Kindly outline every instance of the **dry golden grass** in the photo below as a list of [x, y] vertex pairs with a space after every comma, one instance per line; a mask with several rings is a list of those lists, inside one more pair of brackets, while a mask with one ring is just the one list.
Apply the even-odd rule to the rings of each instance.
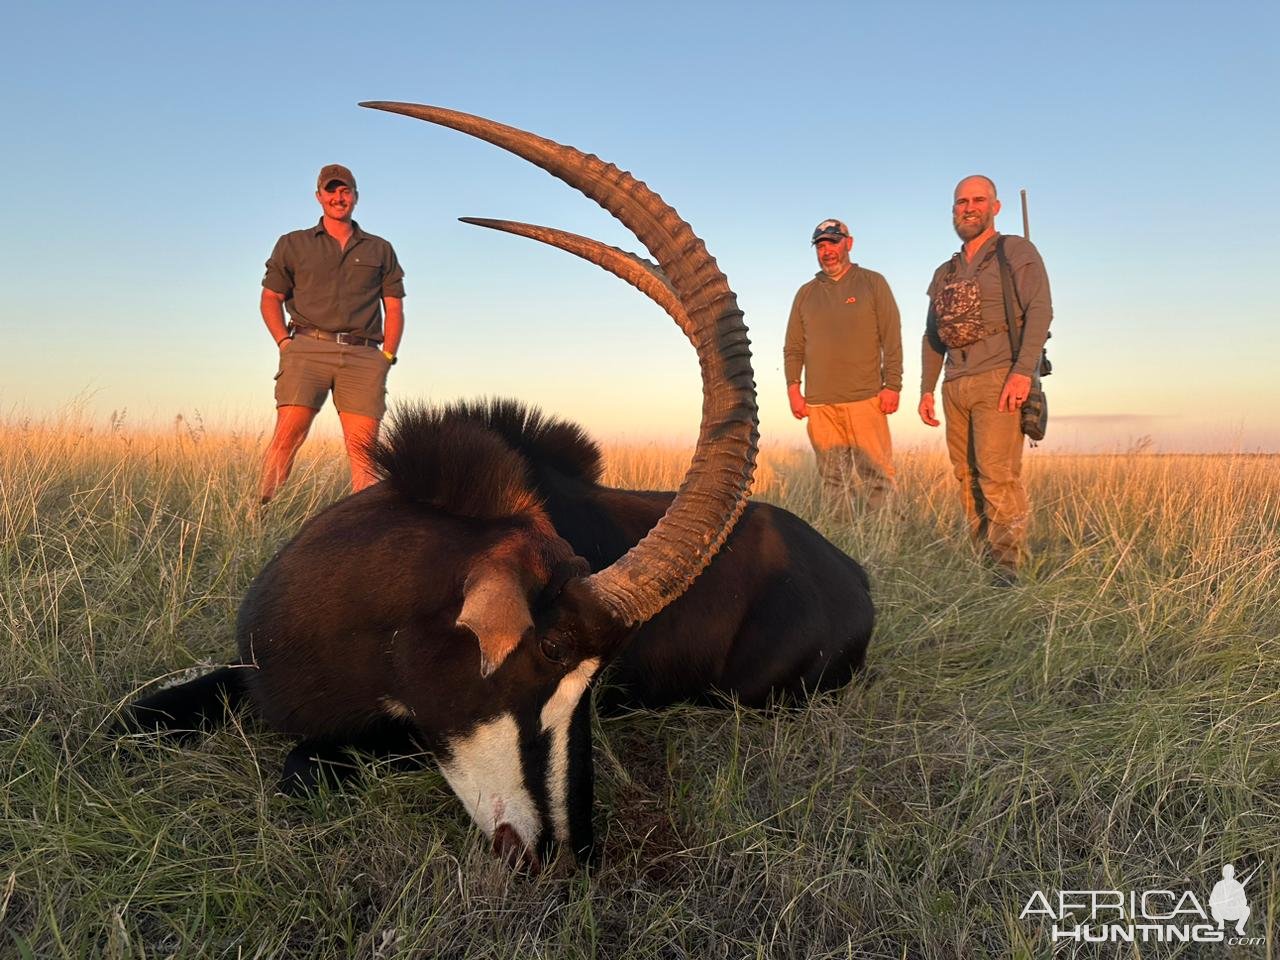
[[[229, 655], [237, 600], [256, 571], [307, 516], [344, 493], [348, 473], [337, 442], [310, 442], [287, 489], [265, 514], [255, 509], [260, 434], [214, 434], [186, 424], [154, 432], [66, 423], [3, 423], [0, 439], [0, 957], [1033, 957], [1051, 952], [1045, 928], [1017, 915], [1033, 888], [1191, 888], [1204, 897], [1222, 862], [1260, 871], [1251, 888], [1251, 929], [1275, 947], [1280, 875], [1280, 457], [1028, 456], [1036, 560], [1025, 588], [996, 591], [965, 543], [954, 484], [941, 452], [903, 451], [896, 514], [837, 528], [815, 516], [816, 480], [807, 452], [765, 447], [756, 494], [808, 518], [870, 570], [880, 619], [869, 659], [880, 679], [780, 714], [686, 708], [600, 723], [597, 752], [601, 865], [589, 874], [562, 864], [533, 881], [497, 868], [438, 775], [376, 772], [361, 789], [290, 805], [271, 791], [287, 743], [244, 721], [189, 748], [111, 741], [101, 733], [120, 703], [156, 676]], [[671, 489], [685, 469], [687, 449], [607, 446], [609, 483]], [[1127, 952], [1079, 947], [1072, 956], [1201, 956], [1189, 946]], [[1232, 948], [1231, 957], [1269, 956], [1266, 946]]]

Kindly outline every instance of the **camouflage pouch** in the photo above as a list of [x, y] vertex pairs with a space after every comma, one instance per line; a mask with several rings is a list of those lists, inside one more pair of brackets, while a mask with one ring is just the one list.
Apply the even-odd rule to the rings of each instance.
[[954, 278], [946, 283], [936, 297], [934, 303], [938, 337], [949, 350], [966, 347], [989, 335], [983, 323], [981, 312], [981, 294], [977, 280]]
[[938, 337], [949, 350], [967, 347], [980, 340], [1001, 332], [1001, 328], [983, 322], [981, 310], [982, 301], [980, 287], [977, 278], [996, 254], [997, 244], [992, 244], [971, 278], [958, 277], [960, 253], [952, 258], [950, 273], [945, 284], [934, 300]]

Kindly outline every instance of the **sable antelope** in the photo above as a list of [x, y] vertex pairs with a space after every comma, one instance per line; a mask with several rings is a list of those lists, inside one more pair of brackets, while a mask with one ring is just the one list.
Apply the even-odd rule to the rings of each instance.
[[[631, 567], [635, 580], [664, 583], [644, 617], [566, 607], [589, 568], [605, 575], [680, 501], [675, 494], [615, 490], [599, 485], [600, 452], [581, 430], [508, 400], [400, 410], [373, 456], [386, 482], [343, 501], [311, 520], [250, 586], [237, 627], [242, 663], [143, 699], [130, 708], [130, 725], [185, 727], [213, 721], [247, 692], [273, 727], [305, 737], [286, 762], [285, 789], [313, 783], [319, 761], [341, 762], [349, 745], [384, 752], [422, 747], [434, 753], [451, 784], [502, 856], [534, 866], [552, 835], [581, 853], [590, 846], [591, 770], [587, 688], [603, 662], [613, 659], [614, 698], [655, 706], [724, 693], [752, 705], [842, 684], [862, 665], [874, 618], [866, 576], [858, 565], [796, 516], [766, 504], [750, 504], [740, 521], [702, 522], [678, 550], [727, 539], [723, 553], [689, 585], [671, 566]], [[693, 314], [663, 267], [573, 234], [503, 221], [468, 221], [546, 241], [599, 264], [644, 291], [674, 317], [700, 352], [707, 384], [703, 431], [695, 461], [718, 478], [722, 498], [736, 500], [752, 465], [754, 430], [727, 442], [742, 454], [709, 461], [704, 439], [752, 420], [749, 375], [738, 368], [736, 389], [711, 389], [727, 353], [711, 344], [730, 318], [739, 328], [727, 339], [734, 364], [745, 362], [745, 341], [726, 286], [718, 331]], [[513, 136], [519, 132], [446, 111], [396, 104], [395, 110], [462, 127], [464, 122]]]

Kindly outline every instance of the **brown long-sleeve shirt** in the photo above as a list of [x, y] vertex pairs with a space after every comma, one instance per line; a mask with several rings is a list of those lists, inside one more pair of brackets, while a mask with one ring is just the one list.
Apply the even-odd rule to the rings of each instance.
[[[998, 257], [986, 255], [1001, 234], [996, 234], [976, 250], [972, 258], [966, 258], [962, 250], [937, 268], [928, 289], [930, 302], [922, 344], [922, 395], [933, 391], [945, 361], [945, 381], [1002, 367], [1010, 367], [1012, 357], [1006, 318]], [[1032, 243], [1020, 236], [1005, 236], [1005, 253], [1009, 262], [1018, 299], [1025, 311], [1019, 357], [1012, 371], [1030, 377], [1035, 371], [1048, 336], [1052, 315], [1050, 287], [1043, 260]], [[958, 277], [977, 279], [980, 288], [982, 317], [988, 328], [1000, 331], [963, 348], [948, 350], [938, 337], [934, 300], [950, 277], [954, 261]]]
[[806, 402], [814, 404], [848, 403], [876, 396], [881, 389], [901, 390], [903, 369], [900, 315], [888, 283], [882, 275], [854, 264], [837, 282], [821, 271], [799, 289], [793, 303], [784, 342], [784, 374], [788, 383], [799, 382], [803, 368]]

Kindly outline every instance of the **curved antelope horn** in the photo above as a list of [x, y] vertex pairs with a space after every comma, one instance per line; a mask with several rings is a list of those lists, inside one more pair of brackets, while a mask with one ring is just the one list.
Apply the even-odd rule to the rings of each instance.
[[431, 106], [390, 102], [367, 102], [360, 105], [398, 113], [459, 130], [521, 156], [590, 197], [629, 228], [655, 259], [688, 315], [702, 370], [704, 389], [703, 417], [692, 465], [667, 512], [643, 540], [611, 566], [585, 579], [588, 589], [615, 620], [629, 625], [644, 622], [685, 591], [719, 548], [745, 507], [754, 467], [758, 434], [755, 395], [746, 328], [732, 291], [702, 242], [671, 207], [639, 180], [596, 157], [521, 130], [475, 116]]
[[566, 251], [599, 266], [635, 287], [665, 310], [676, 322], [686, 336], [693, 340], [693, 325], [678, 295], [657, 265], [634, 254], [590, 238], [553, 228], [513, 221], [484, 218], [460, 217], [462, 222], [533, 239]]

